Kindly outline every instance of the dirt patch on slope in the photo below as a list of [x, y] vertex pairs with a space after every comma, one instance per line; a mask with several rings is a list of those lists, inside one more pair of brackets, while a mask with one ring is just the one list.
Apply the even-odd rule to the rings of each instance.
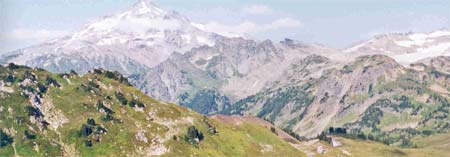
[[441, 94], [447, 95], [445, 94], [450, 94], [450, 92], [445, 88], [439, 85], [435, 84], [432, 85], [428, 88], [430, 89]]

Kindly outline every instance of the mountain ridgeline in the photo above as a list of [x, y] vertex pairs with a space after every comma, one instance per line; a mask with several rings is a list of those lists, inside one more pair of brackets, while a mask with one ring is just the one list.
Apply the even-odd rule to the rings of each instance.
[[292, 64], [310, 55], [330, 55], [338, 52], [319, 45], [311, 45], [297, 42], [287, 39], [281, 42], [277, 43], [268, 40], [261, 42], [239, 38], [217, 40], [214, 46], [206, 46], [192, 49], [184, 54], [174, 54], [170, 58], [159, 65], [142, 74], [131, 76], [131, 82], [137, 87], [150, 95], [160, 99], [172, 102], [177, 102], [182, 105], [189, 106], [195, 105], [201, 108], [193, 108], [194, 110], [204, 114], [212, 114], [217, 113], [230, 105], [235, 101], [246, 97], [256, 93], [269, 85], [283, 76], [284, 69], [286, 69]]
[[[398, 142], [406, 141], [416, 136], [428, 136], [432, 134], [448, 133], [450, 126], [449, 122], [450, 100], [450, 74], [440, 71], [435, 67], [421, 63], [413, 64], [410, 69], [403, 67], [387, 56], [376, 55], [359, 57], [353, 62], [337, 68], [327, 69], [319, 78], [309, 77], [314, 74], [315, 67], [324, 66], [330, 62], [327, 58], [318, 56], [307, 58], [303, 65], [296, 65], [287, 74], [287, 79], [276, 84], [270, 88], [241, 100], [222, 112], [229, 114], [235, 114], [256, 115], [271, 121], [277, 126], [293, 132], [302, 137], [311, 138], [331, 127], [342, 127], [347, 129], [349, 134], [369, 136], [379, 141], [388, 144], [399, 144]], [[446, 56], [435, 60], [449, 59]]]
[[0, 68], [0, 119], [0, 156], [124, 156], [128, 155], [137, 156], [188, 156], [192, 155], [201, 156], [304, 156], [304, 154], [293, 147], [273, 133], [267, 128], [257, 124], [245, 123], [238, 125], [226, 124], [196, 113], [178, 105], [165, 103], [152, 99], [130, 85], [124, 77], [118, 73], [97, 69], [81, 76], [74, 72], [70, 73], [54, 74], [41, 69], [36, 69], [11, 64]]

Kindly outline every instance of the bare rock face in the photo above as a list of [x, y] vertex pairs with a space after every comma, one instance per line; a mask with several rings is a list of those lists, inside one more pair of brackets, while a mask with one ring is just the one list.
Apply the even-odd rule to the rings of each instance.
[[49, 98], [44, 98], [42, 105], [42, 106], [40, 109], [44, 116], [45, 121], [48, 122], [52, 129], [56, 130], [60, 127], [69, 122], [68, 118], [64, 115], [60, 109], [55, 108], [55, 107], [51, 99]]
[[228, 106], [233, 102], [251, 95], [255, 94], [284, 76], [284, 72], [293, 64], [310, 55], [334, 55], [337, 51], [319, 45], [290, 42], [286, 42], [274, 43], [268, 40], [261, 42], [239, 38], [234, 38], [230, 39], [225, 38], [217, 40], [215, 46], [206, 46], [195, 48], [184, 54], [174, 54], [170, 58], [143, 75], [139, 75], [132, 77], [133, 83], [142, 90], [152, 96], [167, 101], [176, 102], [189, 107], [195, 104], [203, 105], [206, 108], [218, 108], [210, 111], [195, 110], [202, 113], [209, 114], [219, 112]]

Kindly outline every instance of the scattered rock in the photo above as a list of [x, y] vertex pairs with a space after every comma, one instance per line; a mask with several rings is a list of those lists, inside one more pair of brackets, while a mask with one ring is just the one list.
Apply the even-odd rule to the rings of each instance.
[[148, 139], [145, 135], [145, 132], [147, 131], [143, 130], [139, 130], [135, 136], [138, 141], [142, 141], [143, 142], [148, 143]]
[[317, 148], [317, 152], [320, 154], [324, 154], [328, 152], [328, 150], [323, 146], [318, 146]]
[[10, 87], [6, 87], [4, 82], [2, 81], [4, 80], [0, 80], [0, 92], [13, 93], [14, 93], [14, 89]]
[[14, 109], [13, 109], [10, 107], [8, 107], [8, 111], [9, 115], [14, 115]]
[[55, 108], [55, 107], [52, 102], [49, 98], [45, 98], [43, 103], [41, 109], [40, 107], [41, 112], [45, 115], [44, 118], [50, 125], [54, 130], [56, 130], [61, 126], [69, 121], [68, 119], [59, 109]]
[[264, 153], [267, 152], [272, 152], [273, 150], [273, 146], [271, 145], [265, 144], [261, 144], [263, 145], [259, 145], [263, 147], [264, 148], [260, 151]]
[[337, 140], [338, 139], [332, 138], [330, 143], [333, 147], [337, 147], [342, 146], [342, 143]]
[[353, 155], [351, 153], [344, 149], [340, 149], [342, 153], [350, 156]]

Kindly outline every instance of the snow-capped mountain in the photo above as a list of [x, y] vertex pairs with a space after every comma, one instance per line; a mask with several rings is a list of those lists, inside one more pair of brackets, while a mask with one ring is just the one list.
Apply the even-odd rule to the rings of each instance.
[[450, 56], [450, 29], [445, 29], [426, 33], [396, 33], [380, 35], [374, 37], [373, 39], [359, 43], [347, 49], [343, 50], [343, 52], [350, 56], [356, 56], [376, 54], [383, 54], [389, 56], [393, 58], [398, 62], [406, 65], [417, 61], [422, 59], [439, 56]]
[[3, 57], [0, 61], [7, 62], [12, 62], [20, 64], [43, 68], [59, 72], [67, 71], [71, 69], [81, 72], [85, 72], [95, 67], [101, 67], [113, 70], [117, 70], [126, 74], [131, 74], [156, 65], [168, 58], [174, 52], [183, 53], [191, 48], [203, 45], [212, 46], [220, 36], [213, 33], [202, 31], [187, 19], [175, 12], [169, 12], [161, 9], [149, 0], [141, 0], [126, 11], [111, 16], [107, 16], [100, 19], [87, 25], [79, 31], [63, 38], [58, 39], [39, 45], [27, 48], [21, 49]]

